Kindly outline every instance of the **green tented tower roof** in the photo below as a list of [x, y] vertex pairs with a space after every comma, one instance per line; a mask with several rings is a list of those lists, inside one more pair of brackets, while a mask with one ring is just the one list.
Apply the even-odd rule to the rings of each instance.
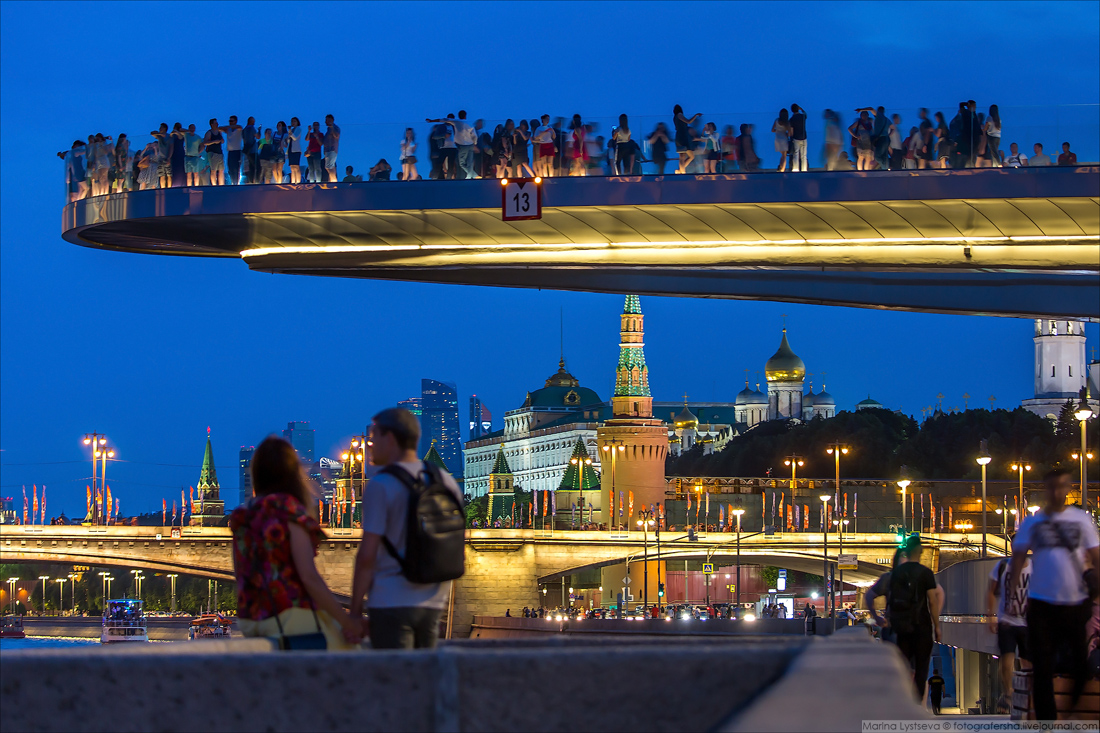
[[493, 467], [490, 473], [492, 475], [512, 475], [512, 472], [506, 458], [503, 450], [503, 446], [501, 446], [497, 453]]
[[578, 437], [570, 460], [558, 489], [560, 491], [585, 491], [598, 489], [600, 485], [599, 475], [592, 467], [589, 454], [584, 442], [583, 438]]
[[433, 439], [428, 452], [425, 455], [422, 460], [427, 463], [434, 465], [448, 472], [449, 470], [444, 461], [436, 449], [435, 444]]
[[216, 474], [215, 464], [213, 459], [211, 439], [208, 431], [208, 435], [200, 477], [197, 486], [198, 490], [216, 489], [220, 488]]

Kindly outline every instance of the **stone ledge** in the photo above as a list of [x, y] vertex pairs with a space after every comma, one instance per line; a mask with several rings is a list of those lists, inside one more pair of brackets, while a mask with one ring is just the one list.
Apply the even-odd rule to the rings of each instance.
[[806, 732], [861, 731], [863, 720], [930, 720], [932, 715], [917, 703], [908, 666], [894, 645], [875, 641], [861, 628], [842, 629], [830, 640], [817, 639], [795, 660], [782, 678], [768, 688], [747, 708], [739, 712], [718, 729], [723, 733], [746, 733], [764, 731], [802, 731]]

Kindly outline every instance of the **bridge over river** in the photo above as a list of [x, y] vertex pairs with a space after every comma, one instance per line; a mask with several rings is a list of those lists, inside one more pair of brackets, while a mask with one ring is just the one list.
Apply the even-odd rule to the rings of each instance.
[[[474, 615], [503, 616], [506, 609], [540, 604], [538, 586], [589, 569], [642, 562], [647, 552], [651, 564], [657, 561], [657, 547], [651, 534], [647, 543], [639, 531], [613, 536], [606, 532], [515, 530], [469, 530], [466, 548], [466, 575], [455, 584], [453, 617], [456, 635], [467, 635]], [[168, 528], [147, 527], [18, 526], [0, 526], [0, 563], [54, 563], [141, 568], [151, 572], [174, 572], [232, 581], [233, 577], [229, 529], [184, 527], [181, 536], [173, 539]], [[821, 574], [825, 560], [823, 534], [809, 532], [766, 536], [759, 534], [742, 537], [740, 554], [743, 563], [775, 566]], [[330, 587], [340, 596], [349, 596], [354, 558], [361, 534], [359, 530], [330, 529], [318, 552], [317, 566]], [[867, 583], [878, 577], [891, 561], [897, 542], [892, 534], [849, 533], [844, 536], [844, 552], [857, 555], [858, 569], [845, 571], [846, 582]], [[730, 565], [736, 553], [736, 534], [712, 533], [692, 542], [682, 533], [663, 533], [659, 560], [712, 560]], [[941, 548], [974, 548], [981, 536], [959, 534], [927, 534], [927, 561], [937, 570]], [[1004, 538], [989, 536], [991, 551], [1002, 555], [1006, 549]], [[836, 534], [829, 534], [829, 558], [835, 562], [838, 546]]]

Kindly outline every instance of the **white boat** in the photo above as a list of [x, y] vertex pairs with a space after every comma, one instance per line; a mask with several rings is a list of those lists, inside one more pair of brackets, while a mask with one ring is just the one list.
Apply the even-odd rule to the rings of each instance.
[[122, 599], [120, 600], [110, 600], [106, 602], [102, 619], [101, 643], [132, 642], [148, 642], [146, 618], [144, 614], [142, 601], [135, 599]]

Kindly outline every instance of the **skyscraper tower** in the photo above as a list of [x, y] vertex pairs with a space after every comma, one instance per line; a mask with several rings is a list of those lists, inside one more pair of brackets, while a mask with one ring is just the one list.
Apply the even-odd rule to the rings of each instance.
[[224, 503], [220, 498], [220, 486], [218, 482], [212, 451], [212, 445], [209, 427], [203, 462], [197, 487], [195, 500], [199, 511], [191, 516], [191, 524], [201, 526], [217, 526], [224, 520]]
[[453, 469], [456, 478], [461, 478], [464, 467], [461, 452], [460, 425], [456, 385], [432, 379], [422, 379], [421, 402], [421, 435], [418, 453], [422, 455], [426, 454], [434, 441], [435, 447], [446, 464]]
[[644, 321], [638, 295], [627, 295], [620, 321], [620, 353], [616, 370], [616, 385], [612, 398], [613, 416], [597, 430], [597, 446], [601, 453], [601, 514], [610, 527], [618, 525], [633, 526], [629, 497], [632, 493], [634, 514], [645, 506], [663, 502], [665, 489], [664, 465], [668, 447], [668, 432], [662, 421], [652, 417], [652, 402], [644, 353]]
[[300, 460], [308, 469], [314, 462], [315, 430], [311, 428], [309, 421], [291, 421], [283, 432], [283, 437], [295, 448]]
[[254, 446], [241, 446], [239, 452], [239, 504], [245, 504], [253, 495], [250, 470], [250, 464], [252, 456], [255, 450]]
[[469, 440], [475, 440], [490, 432], [491, 432], [492, 416], [490, 412], [481, 399], [475, 395], [471, 395], [469, 402]]

